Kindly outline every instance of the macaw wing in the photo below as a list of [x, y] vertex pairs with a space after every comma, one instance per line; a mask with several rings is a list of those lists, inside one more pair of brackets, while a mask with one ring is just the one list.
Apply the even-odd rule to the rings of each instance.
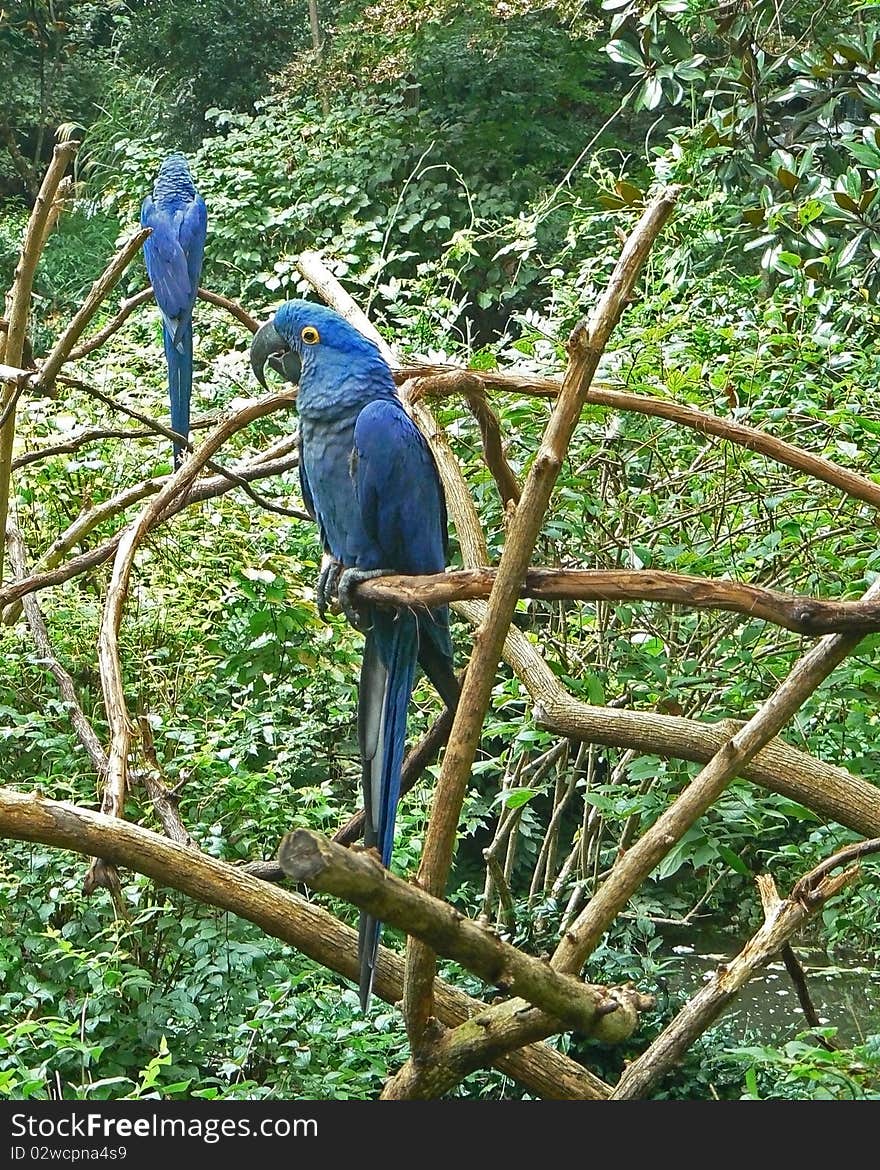
[[192, 301], [194, 302], [198, 289], [203, 262], [207, 225], [207, 209], [202, 196], [197, 195], [187, 208], [179, 228], [178, 238], [186, 258]]
[[175, 347], [179, 348], [181, 335], [189, 321], [194, 299], [193, 283], [188, 268], [188, 260], [178, 237], [180, 215], [176, 214], [172, 216], [162, 209], [156, 207], [151, 198], [144, 199], [141, 217], [142, 226], [151, 227], [152, 233], [144, 243], [144, 258], [154, 295]]
[[302, 497], [306, 510], [313, 520], [317, 520], [316, 511], [312, 492], [308, 481], [303, 454], [302, 436], [300, 436], [298, 445], [299, 453], [299, 474]]
[[404, 573], [428, 573], [444, 571], [447, 534], [446, 507], [437, 469], [426, 441], [398, 401], [380, 398], [361, 409], [355, 426], [352, 474], [364, 529], [379, 552], [381, 563], [372, 567], [391, 569]]

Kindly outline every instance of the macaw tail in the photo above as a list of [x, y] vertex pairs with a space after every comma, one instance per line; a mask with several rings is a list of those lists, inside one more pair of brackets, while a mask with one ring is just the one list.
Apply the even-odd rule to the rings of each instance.
[[[188, 438], [189, 432], [193, 366], [193, 338], [192, 321], [179, 329], [176, 345], [167, 326], [163, 321], [163, 338], [168, 374], [168, 389], [170, 405], [170, 424], [174, 431]], [[180, 443], [174, 442], [173, 447], [175, 469], [179, 466], [185, 449]]]
[[[365, 813], [364, 844], [378, 848], [383, 865], [388, 866], [391, 857], [407, 726], [407, 711], [413, 687], [418, 655], [418, 621], [410, 611], [373, 610], [371, 614], [372, 626], [366, 636], [359, 688], [358, 720]], [[364, 911], [359, 918], [360, 1003], [365, 1012], [369, 1005], [382, 923]]]

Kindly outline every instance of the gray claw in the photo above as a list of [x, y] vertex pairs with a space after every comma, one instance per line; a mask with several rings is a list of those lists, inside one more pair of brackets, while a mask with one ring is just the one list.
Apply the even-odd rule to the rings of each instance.
[[359, 606], [352, 596], [352, 591], [356, 586], [364, 581], [393, 574], [394, 570], [385, 569], [365, 570], [354, 568], [347, 568], [342, 573], [338, 582], [337, 594], [340, 606], [351, 625], [362, 632], [366, 632], [370, 627], [369, 615]]
[[321, 619], [327, 621], [326, 613], [336, 599], [340, 579], [343, 573], [343, 566], [338, 561], [329, 561], [321, 570], [316, 589], [317, 608]]

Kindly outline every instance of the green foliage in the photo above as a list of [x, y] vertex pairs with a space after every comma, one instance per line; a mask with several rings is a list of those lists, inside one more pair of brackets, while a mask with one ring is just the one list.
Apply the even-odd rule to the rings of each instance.
[[[880, 25], [867, 7], [850, 23], [848, 4], [832, 3], [815, 12], [812, 5], [788, 4], [783, 14], [775, 4], [760, 3], [719, 13], [696, 0], [673, 0], [645, 6], [632, 0], [607, 0], [603, 7], [613, 13], [608, 55], [631, 71], [633, 107], [657, 112], [657, 124], [668, 130], [672, 145], [665, 163], [671, 174], [690, 179], [701, 173], [736, 194], [726, 221], [729, 229], [739, 235], [743, 253], [754, 253], [769, 281], [802, 288], [810, 295], [851, 282], [875, 290], [880, 247], [878, 186], [880, 94], [875, 67], [880, 56]], [[809, 21], [809, 40], [802, 39], [805, 19]]]
[[[79, 159], [87, 189], [51, 239], [37, 276], [36, 351], [44, 352], [137, 214], [162, 155], [188, 133], [196, 176], [210, 208], [205, 283], [262, 317], [278, 299], [307, 292], [295, 264], [302, 251], [316, 248], [406, 356], [463, 358], [476, 368], [560, 373], [568, 329], [594, 305], [653, 184], [680, 180], [685, 192], [605, 353], [598, 376], [647, 397], [665, 398], [749, 423], [870, 476], [878, 462], [876, 258], [876, 31], [867, 11], [843, 33], [846, 6], [828, 5], [805, 40], [806, 6], [756, 4], [724, 14], [694, 1], [606, 4], [607, 30], [578, 8], [437, 4], [347, 4], [324, 14], [329, 44], [280, 67], [306, 41], [302, 6], [295, 33], [264, 4], [249, 6], [252, 39], [201, 36], [228, 5], [130, 5], [89, 26], [104, 87]], [[119, 922], [108, 903], [80, 896], [81, 862], [39, 847], [13, 846], [0, 874], [0, 1094], [11, 1098], [370, 1097], [408, 1051], [398, 1013], [379, 1007], [363, 1019], [351, 988], [253, 927], [128, 874], [123, 893], [131, 917]], [[140, 554], [121, 636], [127, 703], [151, 725], [159, 764], [199, 847], [234, 863], [274, 856], [280, 836], [295, 824], [332, 832], [357, 805], [356, 681], [361, 641], [341, 620], [322, 624], [313, 605], [319, 550], [313, 529], [231, 492], [158, 528]], [[873, 509], [755, 453], [645, 415], [585, 408], [533, 558], [551, 566], [667, 569], [834, 598], [859, 596], [880, 571]], [[547, 952], [620, 855], [694, 777], [696, 763], [563, 742], [535, 723], [523, 686], [501, 666], [465, 806], [450, 895], [463, 912], [495, 919], [502, 934], [535, 953]], [[566, 1039], [565, 1050], [611, 1080], [661, 1032], [684, 998], [661, 993], [673, 960], [662, 920], [717, 925], [736, 947], [762, 919], [752, 876], [770, 870], [782, 891], [854, 835], [787, 798], [738, 779], [663, 860], [591, 956], [588, 977], [609, 983], [631, 980], [658, 999], [631, 1042], [619, 1048]], [[743, 616], [630, 603], [554, 604], [523, 601], [515, 620], [576, 700], [704, 721], [749, 717], [791, 668], [805, 640]], [[658, 1098], [876, 1096], [875, 1041], [829, 1054], [787, 1021], [780, 1036], [744, 1039], [722, 1020], [654, 1093]], [[0, 742], [3, 782], [93, 806], [96, 781], [44, 662], [22, 626], [0, 627]], [[16, 471], [17, 516], [35, 558], [86, 507], [169, 467], [165, 440], [105, 438]], [[814, 694], [782, 735], [793, 745], [878, 783], [876, 635]], [[107, 567], [41, 596], [54, 644], [99, 735], [107, 736], [94, 654]], [[133, 408], [165, 417], [159, 317], [151, 306], [76, 370]], [[239, 326], [199, 303], [195, 413], [215, 413], [254, 390]], [[869, 861], [859, 884], [825, 907], [814, 938], [841, 961], [877, 958], [878, 881]], [[505, 542], [505, 519], [473, 416], [458, 399], [433, 403], [471, 487], [495, 560]], [[120, 420], [76, 386], [57, 398], [24, 401], [17, 420], [23, 450]], [[550, 413], [546, 400], [493, 395], [510, 467], [525, 476]], [[430, 772], [402, 804], [394, 865], [404, 875], [417, 868], [433, 779]], [[230, 443], [227, 460], [288, 433], [293, 419], [276, 415]], [[17, 205], [0, 213], [0, 271], [10, 279], [24, 215]], [[501, 857], [507, 900], [491, 895], [484, 854], [505, 817], [513, 823]], [[477, 1074], [456, 1091], [473, 1098], [519, 1094], [499, 1074]], [[38, 39], [16, 25], [23, 80], [32, 86]], [[425, 684], [419, 687], [410, 724], [413, 738], [438, 706]], [[145, 792], [135, 783], [127, 799], [131, 819], [159, 827]], [[284, 505], [299, 505], [295, 472], [261, 488]], [[114, 534], [117, 517], [80, 540], [84, 549]], [[450, 964], [444, 974], [478, 995], [486, 989]], [[158, 46], [171, 36], [181, 48], [174, 63], [160, 61]], [[126, 275], [124, 293], [144, 286], [140, 262]], [[89, 6], [78, 5], [70, 28], [86, 29]], [[269, 90], [260, 70], [267, 61], [281, 71]], [[460, 662], [472, 638], [460, 623]]]
[[[379, 1090], [386, 1062], [399, 1059], [403, 1039], [389, 1012], [362, 1018], [354, 991], [346, 991], [282, 944], [268, 940], [251, 925], [224, 915], [212, 914], [180, 897], [168, 898], [142, 880], [126, 886], [125, 896], [134, 913], [128, 923], [110, 920], [79, 896], [76, 864], [61, 867], [46, 852], [31, 853], [32, 878], [0, 884], [3, 929], [0, 936], [2, 1026], [0, 1030], [0, 1099], [206, 1098], [211, 1099], [370, 1097]], [[328, 1012], [336, 1021], [331, 1029], [326, 1026]], [[45, 884], [51, 873], [59, 884]]]
[[[7, 73], [0, 104], [0, 191], [35, 196], [43, 164], [50, 154], [54, 132], [61, 123], [76, 122], [87, 128], [97, 121], [127, 124], [132, 131], [151, 125], [165, 134], [165, 149], [193, 146], [204, 129], [204, 110], [221, 102], [228, 109], [248, 109], [262, 92], [271, 71], [278, 69], [308, 42], [308, 20], [303, 8], [289, 0], [222, 0], [192, 0], [171, 6], [113, 0], [11, 0], [0, 15], [0, 47]], [[145, 93], [151, 94], [150, 118], [143, 118]]]
[[745, 1066], [745, 1090], [741, 1100], [876, 1100], [880, 1095], [880, 1037], [872, 1035], [863, 1044], [847, 1050], [831, 1050], [817, 1042], [816, 1036], [823, 1036], [833, 1042], [835, 1029], [818, 1029], [816, 1034], [805, 1033], [779, 1048], [757, 1046], [732, 1049], [727, 1057]]
[[167, 128], [189, 149], [204, 129], [203, 111], [218, 104], [229, 110], [247, 110], [264, 89], [270, 71], [276, 71], [309, 43], [309, 26], [304, 6], [289, 0], [202, 0], [171, 5], [132, 4], [116, 39], [117, 56], [126, 68], [146, 77], [162, 75]]

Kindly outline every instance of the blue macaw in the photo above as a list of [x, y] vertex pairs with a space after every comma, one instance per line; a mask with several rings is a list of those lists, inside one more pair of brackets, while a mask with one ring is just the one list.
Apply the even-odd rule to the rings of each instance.
[[[168, 156], [161, 165], [151, 194], [144, 199], [141, 210], [141, 225], [153, 229], [143, 246], [146, 267], [163, 320], [163, 338], [168, 374], [171, 429], [188, 438], [193, 366], [192, 315], [202, 268], [207, 222], [206, 204], [196, 190], [185, 156], [176, 152]], [[180, 465], [184, 448], [175, 441], [173, 448], [175, 468]]]
[[[299, 363], [300, 477], [304, 503], [317, 523], [326, 557], [316, 592], [322, 618], [335, 590], [348, 619], [366, 634], [357, 703], [365, 820], [365, 845], [375, 845], [386, 868], [390, 864], [406, 734], [407, 713], [417, 666], [421, 665], [448, 707], [455, 708], [460, 689], [454, 672], [448, 606], [417, 610], [357, 606], [350, 591], [360, 580], [391, 573], [430, 574], [445, 569], [448, 537], [445, 499], [434, 459], [425, 440], [401, 404], [390, 370], [376, 345], [331, 309], [301, 300], [286, 301], [257, 333], [251, 347], [251, 364], [262, 385], [266, 362], [295, 381]], [[359, 927], [360, 997], [364, 1011], [369, 1004], [382, 923], [362, 912]]]

